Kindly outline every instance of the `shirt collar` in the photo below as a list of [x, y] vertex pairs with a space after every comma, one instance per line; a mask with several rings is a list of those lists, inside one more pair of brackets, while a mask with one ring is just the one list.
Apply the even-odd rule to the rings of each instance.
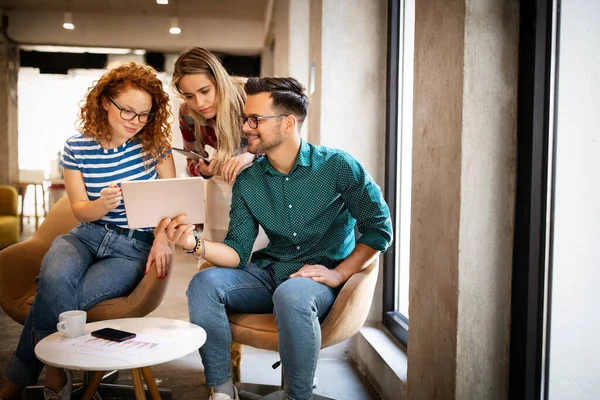
[[[293, 173], [297, 167], [302, 166], [311, 166], [310, 152], [310, 145], [305, 140], [301, 139], [300, 149], [298, 154], [294, 165], [291, 170], [289, 174]], [[283, 175], [273, 167], [265, 155], [263, 165], [266, 173], [272, 174]]]

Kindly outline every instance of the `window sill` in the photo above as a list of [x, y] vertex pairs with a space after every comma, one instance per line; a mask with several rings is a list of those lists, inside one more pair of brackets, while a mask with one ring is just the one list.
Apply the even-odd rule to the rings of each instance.
[[383, 399], [398, 399], [398, 392], [403, 395], [399, 398], [404, 398], [407, 370], [407, 364], [406, 349], [388, 333], [386, 329], [381, 326], [364, 326], [355, 337], [355, 344], [352, 348], [350, 356], [354, 359], [359, 368]]

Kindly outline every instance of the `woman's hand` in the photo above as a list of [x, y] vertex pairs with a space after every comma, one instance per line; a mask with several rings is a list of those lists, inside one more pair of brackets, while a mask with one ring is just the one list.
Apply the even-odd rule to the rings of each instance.
[[300, 277], [304, 277], [309, 278], [316, 282], [322, 283], [332, 288], [336, 288], [343, 284], [344, 280], [341, 274], [337, 270], [333, 269], [329, 269], [322, 265], [312, 265], [306, 264], [299, 270], [297, 272], [290, 275], [290, 278]]
[[121, 188], [117, 184], [113, 182], [114, 183], [110, 183], [108, 187], [101, 190], [100, 193], [100, 199], [104, 205], [107, 212], [116, 208], [119, 206], [122, 200], [122, 195]]
[[163, 280], [168, 274], [172, 259], [172, 251], [168, 244], [167, 235], [163, 232], [155, 234], [155, 238], [147, 261], [145, 273], [149, 271], [153, 262], [155, 261], [158, 278]]
[[220, 174], [223, 179], [229, 184], [233, 184], [241, 171], [251, 165], [255, 158], [254, 154], [247, 152], [233, 157], [230, 159], [225, 161], [221, 166]]
[[173, 218], [164, 218], [155, 229], [155, 234], [165, 234], [170, 241], [186, 250], [190, 250], [194, 249], [196, 245], [196, 241], [193, 234], [195, 227], [194, 225], [186, 224], [182, 224], [186, 216], [183, 214]]
[[221, 160], [215, 158], [215, 159], [210, 160], [210, 164], [203, 160], [198, 160], [195, 170], [197, 173], [197, 175], [210, 176], [216, 175], [220, 173], [220, 169], [222, 164]]

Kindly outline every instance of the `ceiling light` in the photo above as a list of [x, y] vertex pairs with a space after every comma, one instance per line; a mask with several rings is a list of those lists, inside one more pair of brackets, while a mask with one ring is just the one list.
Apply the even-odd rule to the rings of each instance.
[[64, 15], [64, 19], [63, 28], [66, 29], [71, 30], [75, 28], [74, 24], [72, 22], [72, 13], [70, 12], [65, 12]]
[[171, 24], [170, 26], [169, 33], [174, 34], [180, 34], [181, 32], [181, 30], [179, 26], [178, 17], [173, 17], [169, 20], [171, 20]]
[[168, 0], [156, 0], [157, 4], [165, 5], [168, 4]]

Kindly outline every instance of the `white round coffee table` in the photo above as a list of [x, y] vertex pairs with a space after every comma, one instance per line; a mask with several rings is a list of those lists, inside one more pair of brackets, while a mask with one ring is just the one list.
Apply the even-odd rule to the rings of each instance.
[[[185, 321], [165, 318], [151, 318], [145, 317], [108, 320], [85, 324], [85, 335], [78, 338], [67, 338], [57, 332], [41, 340], [35, 347], [35, 353], [38, 359], [51, 366], [73, 370], [96, 371], [85, 392], [83, 399], [90, 399], [94, 396], [105, 371], [131, 369], [136, 399], [146, 399], [142, 381], [143, 376], [152, 398], [157, 400], [161, 398], [151, 373], [149, 366], [171, 361], [197, 351], [206, 341], [206, 332], [198, 326]], [[93, 338], [89, 332], [107, 327], [135, 333], [136, 338], [120, 343]]]

